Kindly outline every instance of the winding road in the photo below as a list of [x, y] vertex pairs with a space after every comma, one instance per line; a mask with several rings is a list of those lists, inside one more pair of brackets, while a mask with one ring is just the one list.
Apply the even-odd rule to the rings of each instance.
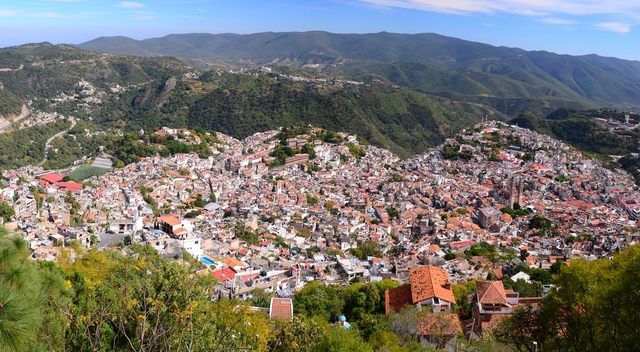
[[50, 149], [50, 145], [51, 143], [54, 139], [59, 137], [66, 133], [76, 125], [76, 120], [72, 118], [71, 123], [72, 123], [69, 129], [60, 132], [51, 137], [47, 140], [45, 144], [44, 157], [42, 161], [37, 165], [41, 166], [46, 162], [48, 154], [48, 150]]
[[17, 118], [12, 121], [7, 121], [0, 123], [0, 133], [6, 132], [4, 130], [11, 126], [13, 122], [17, 122], [19, 121], [30, 114], [30, 112], [26, 106], [27, 105], [22, 105], [21, 113]]

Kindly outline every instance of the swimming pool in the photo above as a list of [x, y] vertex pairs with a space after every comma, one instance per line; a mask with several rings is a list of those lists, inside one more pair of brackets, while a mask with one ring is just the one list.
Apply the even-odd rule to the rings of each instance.
[[217, 263], [209, 258], [207, 257], [202, 256], [198, 259], [200, 259], [200, 261], [207, 265], [216, 265]]

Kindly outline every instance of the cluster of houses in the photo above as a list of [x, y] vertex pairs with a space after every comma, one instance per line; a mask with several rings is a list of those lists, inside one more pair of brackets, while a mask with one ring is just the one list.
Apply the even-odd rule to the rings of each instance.
[[[182, 259], [185, 252], [203, 263], [203, 271], [218, 278], [217, 294], [248, 298], [259, 288], [288, 300], [308, 282], [318, 280], [328, 284], [347, 284], [350, 280], [371, 281], [394, 278], [403, 285], [386, 293], [387, 306], [390, 311], [405, 305], [428, 306], [439, 312], [450, 312], [455, 301], [450, 284], [486, 279], [490, 273], [500, 278], [514, 274], [506, 268], [521, 264], [539, 268], [549, 268], [554, 262], [605, 257], [636, 242], [640, 196], [632, 178], [620, 170], [609, 170], [559, 141], [516, 126], [487, 122], [469, 129], [439, 147], [403, 161], [389, 151], [372, 146], [361, 146], [366, 155], [353, 157], [348, 144], [358, 144], [356, 137], [342, 132], [343, 144], [321, 142], [319, 127], [286, 142], [297, 154], [284, 166], [270, 169], [271, 153], [279, 144], [278, 131], [259, 132], [242, 141], [218, 133], [219, 144], [210, 146], [214, 156], [203, 159], [194, 154], [180, 154], [165, 158], [156, 155], [81, 183], [63, 181], [64, 176], [35, 166], [3, 171], [0, 197], [15, 209], [15, 217], [4, 225], [27, 238], [37, 259], [54, 259], [74, 255], [66, 245], [72, 240], [83, 245], [115, 250], [133, 241], [151, 245], [168, 258]], [[473, 330], [488, 328], [523, 302], [516, 292], [505, 290], [500, 281], [479, 281]], [[483, 243], [496, 247], [495, 257], [473, 256], [469, 261], [463, 253]], [[196, 137], [187, 130], [165, 128], [158, 132], [184, 139]], [[445, 158], [444, 147], [469, 156], [464, 158]], [[548, 228], [531, 226], [534, 216], [548, 220]], [[313, 148], [315, 159], [301, 152], [302, 147]], [[278, 310], [287, 310], [286, 303], [277, 302]]]

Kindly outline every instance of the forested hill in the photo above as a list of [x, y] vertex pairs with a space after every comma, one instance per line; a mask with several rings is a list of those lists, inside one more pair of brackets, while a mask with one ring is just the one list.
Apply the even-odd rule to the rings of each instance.
[[[539, 99], [539, 104], [545, 104], [545, 99], [560, 99], [600, 106], [613, 106], [625, 109], [640, 107], [640, 62], [591, 55], [581, 56], [560, 55], [542, 51], [527, 51], [515, 48], [499, 47], [433, 34], [397, 34], [384, 32], [372, 34], [337, 34], [315, 31], [311, 32], [260, 33], [243, 35], [233, 34], [178, 34], [138, 41], [124, 37], [103, 37], [78, 45], [84, 49], [105, 53], [147, 56], [170, 55], [201, 67], [214, 67], [218, 66], [245, 67], [277, 64], [298, 67], [310, 67], [336, 73], [353, 73], [372, 74], [395, 83], [441, 95], [462, 94], [468, 99], [486, 96]], [[411, 66], [388, 66], [399, 63]]]
[[494, 111], [477, 105], [452, 102], [381, 83], [361, 84], [354, 82], [318, 80], [274, 72], [266, 74], [256, 70], [238, 74], [208, 72], [195, 79], [181, 79], [176, 82], [174, 90], [166, 91], [166, 82], [158, 81], [122, 95], [118, 101], [114, 101], [109, 113], [96, 118], [96, 122], [106, 125], [113, 123], [113, 119], [123, 120], [131, 131], [141, 128], [159, 128], [168, 124], [219, 131], [242, 139], [256, 132], [301, 123], [354, 133], [370, 143], [389, 149], [402, 156], [407, 157], [438, 144], [461, 129], [474, 123], [487, 114], [498, 115]]
[[[358, 134], [369, 142], [391, 150], [402, 156], [410, 156], [440, 143], [447, 137], [487, 116], [501, 118], [501, 112], [490, 107], [422, 93], [379, 80], [357, 81], [335, 78], [327, 74], [285, 67], [245, 70], [233, 73], [223, 70], [202, 71], [169, 57], [136, 57], [97, 54], [69, 46], [44, 43], [0, 49], [0, 116], [10, 119], [18, 114], [24, 104], [32, 112], [29, 118], [44, 115], [43, 121], [71, 116], [83, 120], [82, 129], [76, 128], [73, 132], [77, 134], [83, 129], [136, 131], [164, 127], [204, 128], [222, 132], [240, 138], [268, 129], [302, 123]], [[32, 156], [6, 155], [14, 167], [42, 160], [44, 143], [34, 143]], [[72, 145], [65, 145], [68, 155], [87, 155], [90, 151], [77, 152]], [[11, 146], [15, 139], [8, 135], [0, 137], [0, 145]], [[77, 141], [78, 146], [84, 148], [95, 143]], [[44, 135], [52, 135], [60, 131], [51, 130]]]
[[120, 86], [133, 86], [143, 84], [162, 77], [181, 75], [191, 68], [174, 58], [116, 57], [96, 54], [65, 45], [53, 45], [49, 43], [40, 43], [0, 49], [0, 118], [19, 114], [22, 104], [32, 101], [34, 109], [52, 103], [53, 99], [64, 100], [61, 94], [72, 96], [82, 90], [80, 82], [86, 81], [101, 91], [108, 93]]

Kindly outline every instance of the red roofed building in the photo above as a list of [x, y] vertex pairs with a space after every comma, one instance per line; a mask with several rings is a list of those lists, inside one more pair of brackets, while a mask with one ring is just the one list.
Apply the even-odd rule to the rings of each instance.
[[53, 174], [48, 174], [41, 176], [41, 180], [43, 180], [52, 185], [53, 185], [61, 181], [62, 181], [63, 177], [57, 174], [51, 173]]
[[290, 320], [293, 318], [293, 309], [292, 300], [288, 298], [277, 298], [273, 297], [275, 298], [271, 298], [269, 313], [270, 318], [276, 318]]
[[518, 293], [511, 290], [505, 290], [504, 286], [502, 281], [478, 281], [476, 297], [477, 305], [473, 307], [473, 316], [476, 322], [473, 332], [479, 334], [484, 330], [494, 328], [500, 324], [504, 318], [511, 316], [513, 309], [519, 305], [537, 305], [540, 301], [542, 297], [520, 298]]
[[[503, 281], [477, 281], [477, 298], [479, 310], [481, 314], [488, 314], [496, 312], [505, 313], [512, 313], [512, 304], [517, 304], [518, 300], [519, 294], [511, 290], [507, 292], [504, 288]], [[512, 302], [509, 302], [508, 296], [512, 298]]]
[[433, 266], [421, 266], [413, 268], [409, 271], [410, 279], [410, 283], [385, 292], [385, 296], [386, 314], [399, 310], [404, 306], [409, 304], [414, 305], [419, 308], [426, 306], [433, 306], [434, 312], [449, 311], [455, 300], [448, 274], [446, 270]]
[[212, 272], [212, 275], [222, 282], [225, 282], [234, 279], [236, 274], [234, 271], [227, 267], [221, 269], [219, 269]]
[[171, 236], [175, 236], [175, 232], [181, 227], [181, 222], [177, 219], [175, 217], [169, 216], [163, 216], [158, 219], [159, 225], [162, 230], [163, 231]]
[[82, 190], [83, 185], [79, 183], [73, 182], [58, 182], [57, 184], [60, 188], [61, 191], [65, 191], [78, 192]]

